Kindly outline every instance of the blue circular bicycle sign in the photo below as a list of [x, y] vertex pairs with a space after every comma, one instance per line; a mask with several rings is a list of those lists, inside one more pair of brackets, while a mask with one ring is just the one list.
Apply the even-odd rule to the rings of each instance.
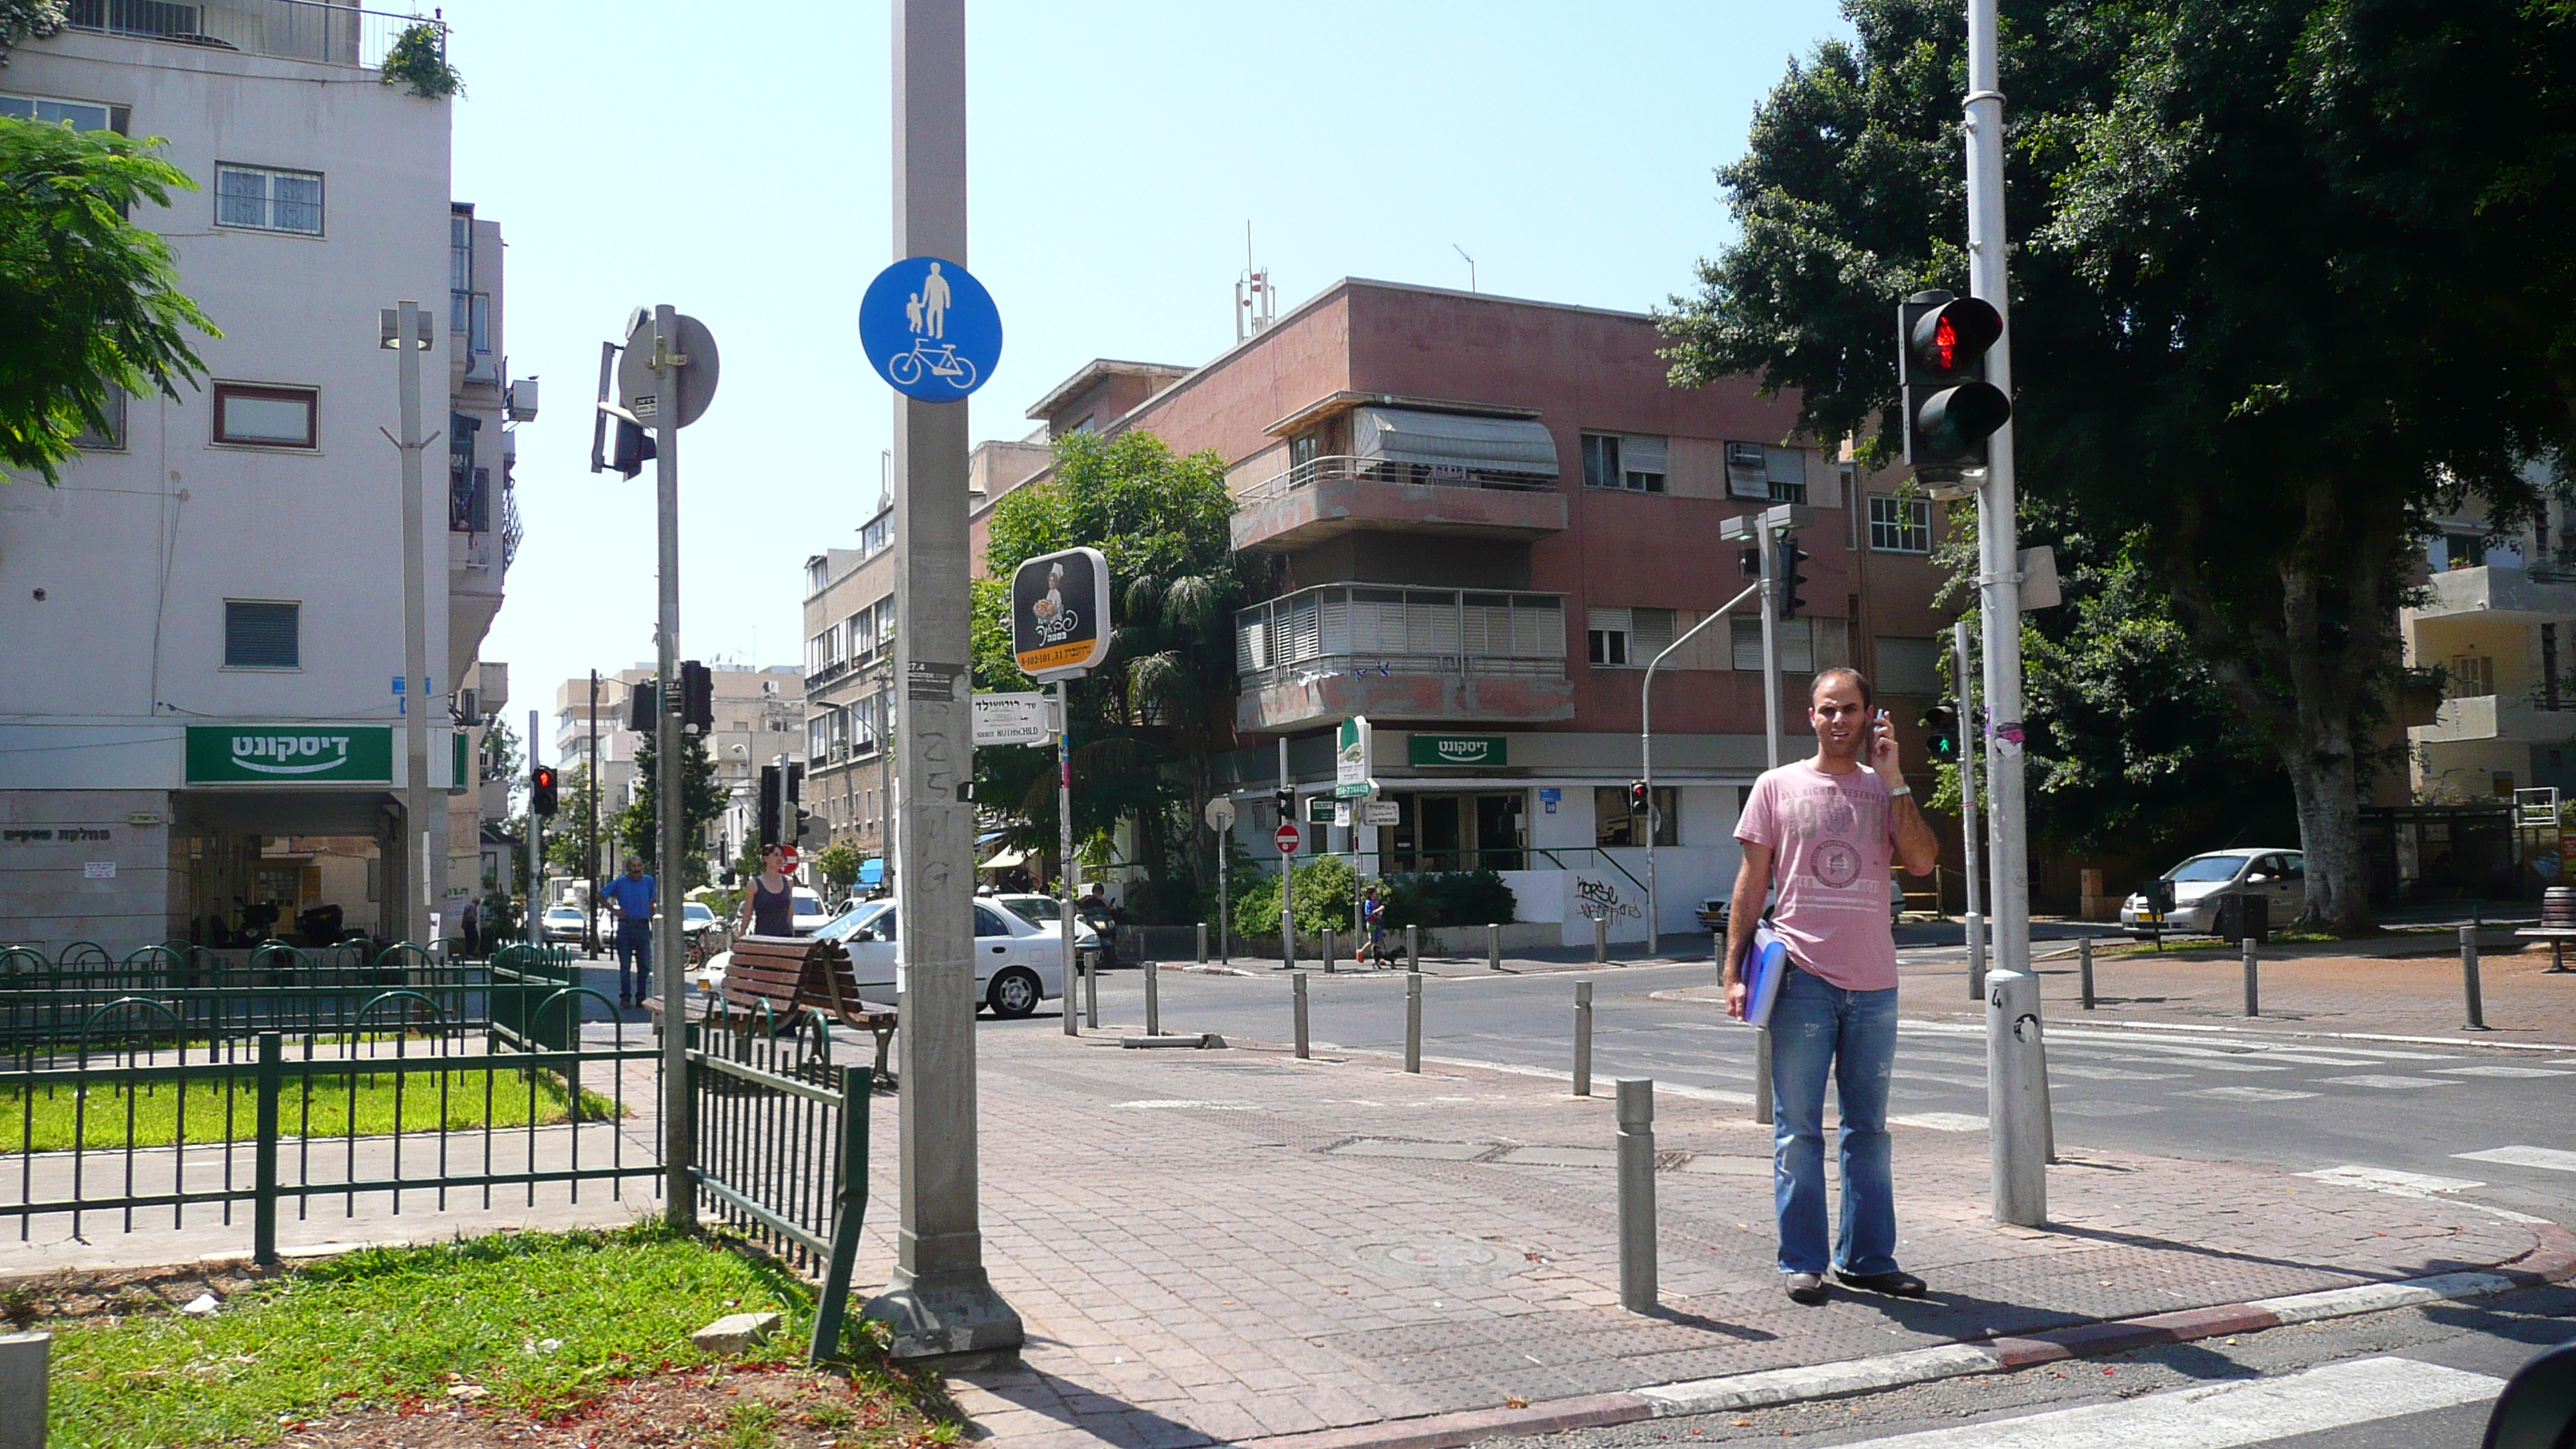
[[896, 390], [916, 399], [935, 402], [961, 401], [990, 377], [1002, 348], [1002, 329], [997, 308], [983, 285], [959, 263], [940, 258], [915, 257], [899, 260], [881, 271], [866, 291], [858, 317], [862, 346], [871, 364]]

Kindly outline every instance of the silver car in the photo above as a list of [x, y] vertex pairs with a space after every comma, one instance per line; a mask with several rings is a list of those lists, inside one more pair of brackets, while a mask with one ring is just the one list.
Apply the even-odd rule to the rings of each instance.
[[2153, 903], [2144, 893], [2131, 894], [2121, 905], [2120, 924], [2129, 935], [2215, 933], [2219, 900], [2226, 895], [2253, 894], [2268, 899], [2268, 921], [2276, 928], [2297, 917], [2305, 907], [2304, 857], [2299, 850], [2280, 848], [2240, 848], [2194, 855], [2160, 877], [2173, 883], [2173, 911], [2159, 922]]

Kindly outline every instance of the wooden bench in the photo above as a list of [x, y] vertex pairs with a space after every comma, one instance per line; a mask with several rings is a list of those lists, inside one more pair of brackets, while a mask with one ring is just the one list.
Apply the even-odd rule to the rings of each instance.
[[[839, 941], [750, 935], [734, 940], [723, 986], [724, 1015], [737, 1027], [744, 1025], [742, 1018], [756, 1018], [764, 1002], [782, 1027], [807, 1010], [819, 1010], [831, 1021], [873, 1034], [876, 1043], [875, 1070], [878, 1080], [886, 1081], [891, 1041], [898, 1024], [896, 1008], [862, 1000], [846, 947]], [[659, 1015], [660, 1002], [653, 999], [646, 1007]]]

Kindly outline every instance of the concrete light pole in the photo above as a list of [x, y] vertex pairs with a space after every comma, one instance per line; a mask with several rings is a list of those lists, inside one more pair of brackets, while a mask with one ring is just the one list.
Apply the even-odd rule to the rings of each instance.
[[[1986, 979], [1992, 1215], [1999, 1221], [2035, 1228], [2046, 1223], [2045, 1069], [2042, 1053], [2039, 986], [2030, 963], [2022, 711], [2023, 699], [2013, 426], [2008, 422], [1989, 437], [1989, 473], [1978, 497], [1981, 603], [1988, 754], [1995, 970]], [[1970, 293], [2007, 319], [2004, 332], [1987, 355], [1987, 381], [2011, 395], [2009, 304], [2005, 249], [2003, 96], [1999, 90], [1997, 0], [1968, 0], [1968, 92], [1965, 102]]]
[[[972, 778], [967, 499], [968, 413], [964, 406], [897, 395], [894, 419], [898, 543], [896, 737], [905, 802], [896, 821], [899, 869], [897, 985], [902, 1063], [898, 1264], [890, 1283], [865, 1312], [893, 1329], [891, 1353], [898, 1360], [967, 1362], [1012, 1356], [1024, 1340], [1021, 1318], [991, 1287], [980, 1257], [974, 978], [972, 966], [972, 806], [964, 794]], [[893, 240], [895, 256], [968, 262], [964, 0], [895, 0], [891, 7], [893, 86]]]
[[400, 699], [404, 729], [406, 765], [403, 811], [405, 873], [411, 880], [387, 893], [409, 903], [399, 922], [402, 937], [435, 949], [439, 932], [435, 919], [439, 848], [431, 817], [427, 635], [425, 491], [422, 454], [430, 441], [422, 436], [421, 355], [433, 342], [429, 315], [415, 300], [403, 299], [388, 313], [380, 312], [380, 346], [397, 351], [401, 437], [393, 439], [401, 457], [401, 487], [405, 666]]

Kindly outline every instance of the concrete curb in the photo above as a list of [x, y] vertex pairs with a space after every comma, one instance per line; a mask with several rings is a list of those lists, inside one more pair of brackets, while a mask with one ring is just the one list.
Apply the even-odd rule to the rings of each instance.
[[2074, 1326], [2039, 1333], [1931, 1347], [1841, 1363], [1769, 1370], [1494, 1410], [1478, 1410], [1237, 1441], [1237, 1449], [1452, 1449], [1491, 1438], [1530, 1435], [1799, 1402], [2272, 1328], [2434, 1302], [2466, 1299], [2576, 1278], [2576, 1233], [2545, 1222], [2534, 1226], [2535, 1246], [2523, 1256], [2485, 1271], [2468, 1271]]

